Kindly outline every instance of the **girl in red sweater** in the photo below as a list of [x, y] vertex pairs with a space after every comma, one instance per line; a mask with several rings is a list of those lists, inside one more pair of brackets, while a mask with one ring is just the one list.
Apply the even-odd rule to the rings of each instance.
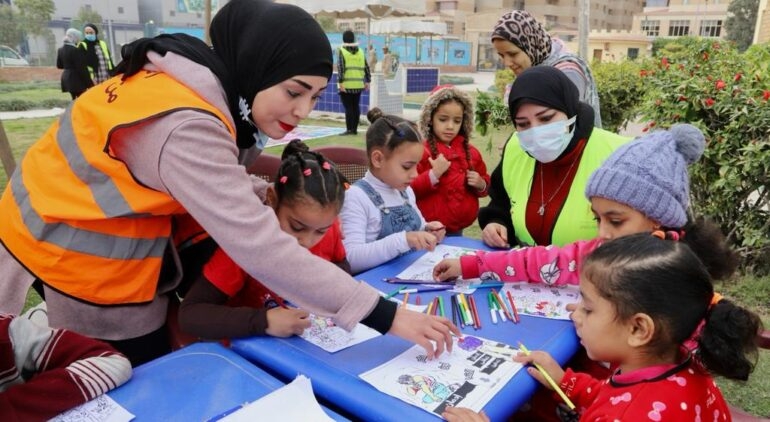
[[473, 104], [468, 95], [451, 85], [444, 85], [435, 88], [422, 107], [419, 125], [421, 133], [426, 139], [424, 153], [417, 168], [419, 175], [411, 184], [416, 196], [417, 205], [427, 221], [439, 221], [446, 226], [447, 234], [461, 235], [463, 229], [471, 225], [475, 221], [479, 208], [479, 198], [487, 196], [487, 190], [490, 180], [485, 164], [480, 153], [469, 141], [473, 126]]

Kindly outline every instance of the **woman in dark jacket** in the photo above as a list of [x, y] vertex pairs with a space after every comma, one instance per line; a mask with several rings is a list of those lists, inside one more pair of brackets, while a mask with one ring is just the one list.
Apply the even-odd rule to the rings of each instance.
[[87, 90], [93, 83], [88, 73], [85, 55], [85, 51], [77, 47], [82, 37], [80, 31], [74, 28], [70, 28], [66, 32], [64, 39], [64, 45], [59, 48], [57, 55], [57, 68], [64, 69], [61, 76], [61, 84], [62, 92], [69, 92], [73, 100]]

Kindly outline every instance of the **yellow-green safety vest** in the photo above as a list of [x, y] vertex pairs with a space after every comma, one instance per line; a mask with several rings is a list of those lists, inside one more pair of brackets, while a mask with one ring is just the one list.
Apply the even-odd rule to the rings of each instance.
[[341, 86], [346, 89], [363, 89], [365, 86], [365, 57], [362, 50], [359, 48], [355, 54], [344, 48], [340, 48], [344, 61], [344, 73], [342, 76], [342, 81]]

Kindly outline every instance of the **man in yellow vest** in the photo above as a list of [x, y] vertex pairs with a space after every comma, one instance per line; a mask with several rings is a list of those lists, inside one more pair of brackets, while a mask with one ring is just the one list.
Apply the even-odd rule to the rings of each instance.
[[363, 50], [359, 48], [356, 42], [354, 33], [350, 30], [346, 30], [343, 34], [343, 45], [339, 48], [338, 63], [338, 87], [340, 99], [345, 110], [346, 132], [342, 135], [356, 135], [361, 113], [360, 108], [360, 98], [363, 91], [368, 90], [371, 79], [369, 67]]

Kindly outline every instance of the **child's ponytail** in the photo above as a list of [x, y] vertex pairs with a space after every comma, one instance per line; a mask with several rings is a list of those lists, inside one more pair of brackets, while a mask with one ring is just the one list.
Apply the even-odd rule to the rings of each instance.
[[711, 307], [705, 319], [705, 323], [698, 339], [698, 345], [696, 356], [702, 365], [710, 372], [727, 378], [746, 381], [753, 370], [757, 360], [757, 337], [762, 328], [762, 322], [756, 314], [725, 299], [721, 299]]

